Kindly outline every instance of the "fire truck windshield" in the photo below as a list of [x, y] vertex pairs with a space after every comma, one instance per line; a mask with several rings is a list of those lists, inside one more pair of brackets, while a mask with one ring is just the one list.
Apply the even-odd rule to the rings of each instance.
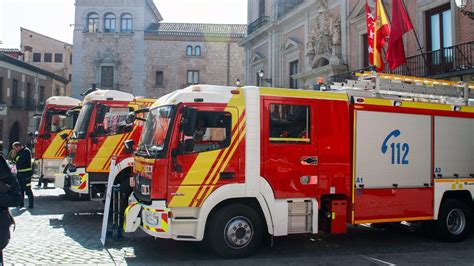
[[87, 129], [88, 131], [88, 126], [92, 112], [94, 105], [91, 103], [86, 103], [82, 108], [77, 119], [76, 125], [75, 125], [73, 133], [73, 138], [78, 139], [83, 139], [86, 137]]
[[168, 133], [174, 112], [174, 106], [163, 106], [150, 110], [142, 132], [138, 152], [142, 155], [154, 157], [164, 150], [167, 142]]
[[63, 130], [70, 129], [74, 128], [74, 122], [77, 116], [77, 115], [70, 116], [66, 115], [67, 110], [65, 109], [58, 109], [50, 108], [52, 109], [48, 109], [44, 126], [44, 132], [53, 133], [57, 133]]

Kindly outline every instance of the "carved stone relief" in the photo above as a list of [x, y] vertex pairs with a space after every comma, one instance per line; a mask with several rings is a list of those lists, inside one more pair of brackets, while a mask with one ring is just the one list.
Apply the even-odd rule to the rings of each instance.
[[313, 68], [319, 67], [316, 63], [322, 57], [327, 59], [331, 64], [336, 65], [342, 64], [341, 53], [341, 22], [339, 17], [333, 17], [328, 7], [327, 1], [322, 0], [318, 1], [316, 9], [317, 15], [310, 23], [310, 27], [308, 41], [306, 45], [307, 51], [307, 56]]

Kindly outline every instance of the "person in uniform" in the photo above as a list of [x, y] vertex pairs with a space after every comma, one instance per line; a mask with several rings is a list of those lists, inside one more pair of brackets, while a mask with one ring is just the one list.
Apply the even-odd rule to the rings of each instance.
[[19, 184], [15, 178], [11, 173], [10, 169], [4, 157], [2, 152], [3, 146], [0, 142], [0, 209], [0, 265], [3, 265], [3, 254], [2, 252], [9, 242], [10, 236], [10, 228], [14, 223], [13, 218], [9, 211], [9, 207], [16, 207], [20, 205], [21, 200], [21, 196]]
[[[28, 197], [28, 201], [29, 203], [28, 208], [34, 208], [34, 197], [31, 188], [31, 179], [33, 174], [31, 160], [31, 151], [19, 142], [15, 142], [12, 146], [13, 150], [15, 151], [15, 155], [14, 162], [16, 164], [17, 172], [17, 178], [20, 185], [22, 199], [24, 199], [24, 194], [26, 193]], [[23, 201], [20, 202], [20, 207], [23, 207], [24, 205]]]

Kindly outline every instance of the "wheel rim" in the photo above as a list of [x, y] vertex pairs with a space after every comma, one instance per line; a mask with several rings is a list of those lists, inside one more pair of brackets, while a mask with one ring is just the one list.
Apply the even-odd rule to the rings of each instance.
[[464, 230], [466, 223], [466, 219], [465, 215], [463, 211], [459, 209], [454, 209], [449, 212], [446, 219], [448, 231], [452, 234], [457, 235], [461, 234]]
[[224, 231], [224, 237], [226, 244], [230, 247], [234, 249], [240, 249], [246, 247], [251, 241], [253, 237], [254, 233], [252, 224], [249, 219], [245, 217], [239, 216], [240, 217], [235, 217], [230, 220], [226, 225]]

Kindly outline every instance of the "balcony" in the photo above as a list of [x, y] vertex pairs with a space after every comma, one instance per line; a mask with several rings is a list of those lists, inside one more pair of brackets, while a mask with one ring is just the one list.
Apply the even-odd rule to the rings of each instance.
[[[406, 59], [407, 63], [392, 71], [386, 62], [383, 73], [411, 76], [446, 79], [450, 77], [470, 74], [474, 73], [474, 41], [464, 43], [417, 55], [408, 57]], [[354, 72], [369, 71], [372, 67], [366, 67], [366, 68], [354, 70], [350, 72], [343, 73], [330, 77], [330, 80], [336, 82], [341, 82], [347, 79], [354, 78]]]
[[268, 16], [260, 16], [260, 17], [248, 25], [247, 32], [248, 35], [250, 35], [250, 34], [266, 24], [270, 21], [270, 17]]

